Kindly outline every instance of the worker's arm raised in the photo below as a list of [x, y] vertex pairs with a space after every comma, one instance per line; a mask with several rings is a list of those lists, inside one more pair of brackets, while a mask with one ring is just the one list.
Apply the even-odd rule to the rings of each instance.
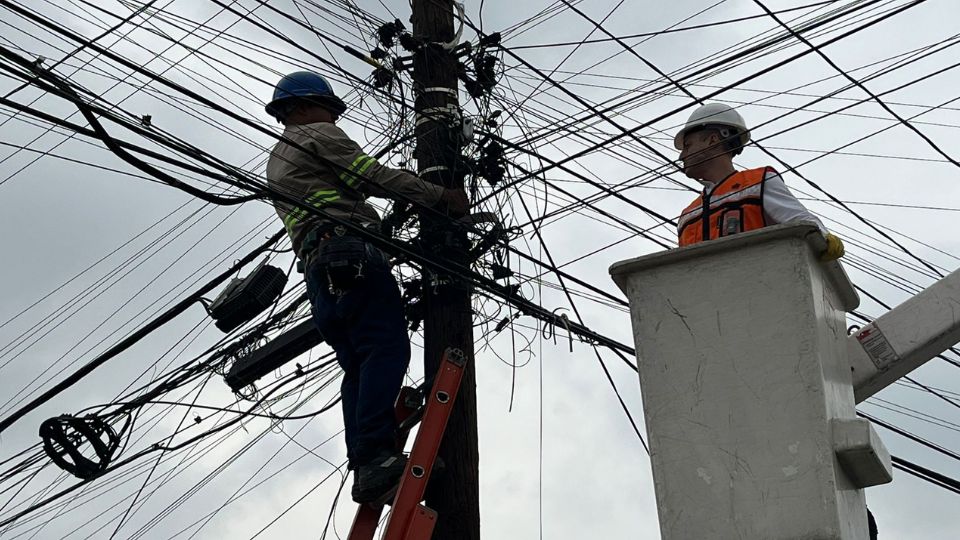
[[338, 127], [332, 124], [323, 124], [315, 131], [317, 145], [322, 155], [328, 156], [338, 166], [336, 172], [344, 184], [370, 196], [403, 200], [408, 199], [430, 207], [435, 206], [442, 200], [445, 191], [443, 187], [427, 182], [408, 172], [391, 168], [381, 164], [373, 157], [368, 155], [344, 132]]

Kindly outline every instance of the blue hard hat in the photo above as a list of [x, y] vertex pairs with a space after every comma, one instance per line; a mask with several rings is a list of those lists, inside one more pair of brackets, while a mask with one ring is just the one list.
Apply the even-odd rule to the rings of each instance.
[[265, 107], [266, 112], [279, 120], [283, 120], [284, 108], [281, 104], [290, 100], [299, 99], [307, 99], [312, 102], [327, 109], [339, 117], [347, 108], [344, 102], [336, 96], [330, 83], [322, 76], [316, 73], [305, 71], [301, 71], [286, 75], [276, 85], [272, 99]]

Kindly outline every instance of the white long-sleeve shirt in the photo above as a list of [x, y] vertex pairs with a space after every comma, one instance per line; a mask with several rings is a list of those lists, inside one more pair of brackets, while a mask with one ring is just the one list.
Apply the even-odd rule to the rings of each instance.
[[[769, 169], [765, 176], [762, 205], [767, 223], [771, 225], [799, 221], [815, 222], [825, 235], [827, 230], [820, 219], [814, 214], [804, 207], [790, 191], [779, 173]], [[714, 183], [702, 180], [698, 180], [708, 191], [714, 187]]]

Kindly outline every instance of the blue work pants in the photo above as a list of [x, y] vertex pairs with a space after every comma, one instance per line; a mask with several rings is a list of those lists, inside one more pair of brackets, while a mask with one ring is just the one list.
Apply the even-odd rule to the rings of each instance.
[[371, 260], [364, 263], [363, 276], [354, 286], [338, 295], [330, 291], [326, 273], [321, 264], [311, 264], [306, 273], [306, 282], [314, 320], [325, 340], [335, 351], [338, 363], [344, 371], [341, 390], [347, 452], [350, 468], [354, 469], [369, 462], [383, 452], [393, 452], [397, 425], [393, 407], [410, 360], [410, 345], [400, 292], [383, 253], [367, 244]]

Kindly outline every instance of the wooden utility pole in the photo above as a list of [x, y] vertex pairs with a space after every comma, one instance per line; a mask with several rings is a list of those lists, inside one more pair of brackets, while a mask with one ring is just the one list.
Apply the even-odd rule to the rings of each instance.
[[[454, 276], [438, 275], [426, 271], [423, 277], [424, 329], [424, 365], [427, 376], [436, 373], [445, 347], [458, 347], [464, 352], [468, 360], [457, 399], [438, 455], [446, 465], [443, 471], [430, 478], [425, 501], [439, 516], [432, 540], [480, 540], [476, 383], [473, 348], [472, 289]], [[421, 178], [449, 187], [463, 187], [462, 167], [460, 163], [461, 135], [457, 90], [457, 60], [449, 49], [441, 46], [454, 38], [454, 8], [452, 0], [412, 0], [413, 36], [424, 45], [414, 54], [413, 67], [417, 143], [415, 155]], [[436, 254], [462, 262], [466, 237], [442, 221], [428, 216], [421, 216], [422, 235]]]

